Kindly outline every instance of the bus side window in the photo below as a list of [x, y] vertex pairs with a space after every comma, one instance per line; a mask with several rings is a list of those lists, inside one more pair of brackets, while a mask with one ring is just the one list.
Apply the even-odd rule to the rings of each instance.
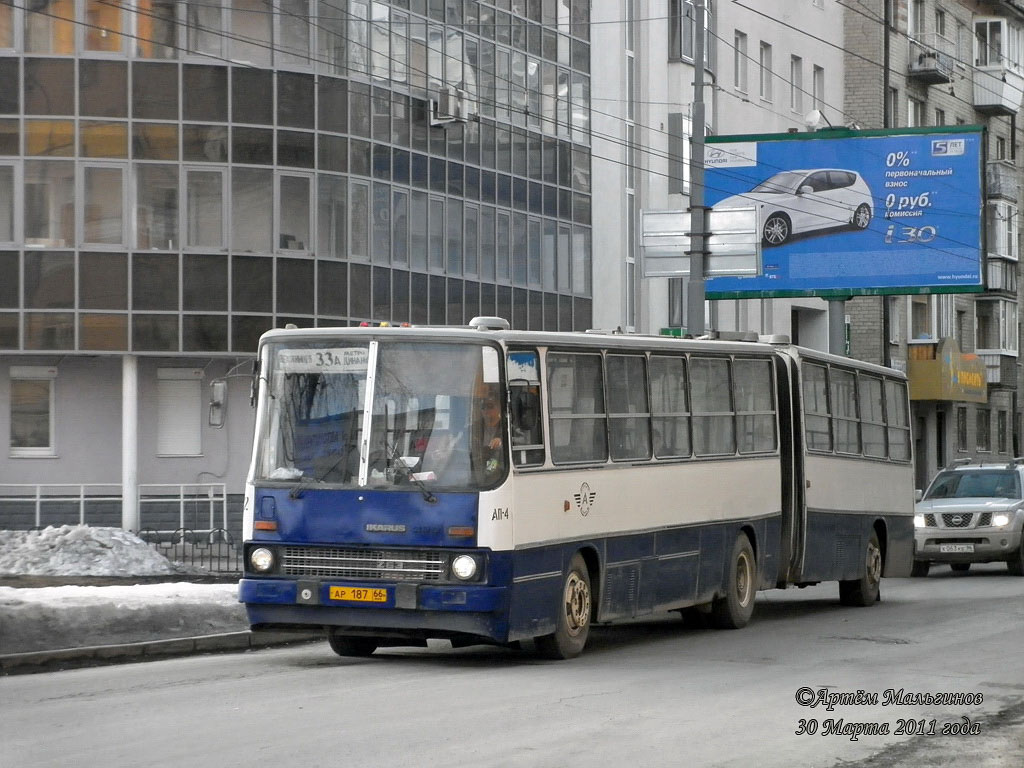
[[517, 351], [508, 353], [507, 372], [509, 388], [510, 423], [512, 454], [514, 466], [528, 466], [544, 464], [545, 455], [542, 428], [542, 413], [540, 393], [540, 371], [538, 354], [534, 351]]

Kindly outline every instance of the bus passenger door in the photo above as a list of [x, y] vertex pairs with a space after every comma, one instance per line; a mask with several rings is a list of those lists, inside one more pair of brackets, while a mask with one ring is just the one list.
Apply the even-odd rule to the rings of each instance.
[[780, 455], [782, 479], [782, 519], [780, 541], [781, 548], [778, 581], [779, 586], [794, 582], [801, 571], [805, 541], [805, 513], [802, 426], [800, 402], [801, 395], [795, 362], [788, 354], [779, 354], [776, 358], [776, 379], [777, 383], [780, 431]]

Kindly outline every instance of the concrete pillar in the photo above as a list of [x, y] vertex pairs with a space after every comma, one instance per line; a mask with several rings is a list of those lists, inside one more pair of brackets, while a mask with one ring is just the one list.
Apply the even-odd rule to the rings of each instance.
[[138, 361], [135, 355], [124, 355], [122, 367], [122, 528], [126, 530], [138, 531], [140, 527], [138, 496]]

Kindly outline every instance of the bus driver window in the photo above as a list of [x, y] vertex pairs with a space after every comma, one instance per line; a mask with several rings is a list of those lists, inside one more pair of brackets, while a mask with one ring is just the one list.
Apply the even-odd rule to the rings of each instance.
[[544, 464], [544, 449], [542, 429], [542, 414], [540, 394], [540, 366], [537, 351], [510, 351], [507, 360], [507, 372], [509, 389], [510, 421], [513, 462], [515, 466], [527, 466]]

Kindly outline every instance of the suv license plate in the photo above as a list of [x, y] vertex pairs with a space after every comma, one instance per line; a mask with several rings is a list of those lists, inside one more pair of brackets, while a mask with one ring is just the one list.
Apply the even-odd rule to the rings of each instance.
[[974, 544], [942, 544], [939, 548], [940, 553], [974, 553]]

